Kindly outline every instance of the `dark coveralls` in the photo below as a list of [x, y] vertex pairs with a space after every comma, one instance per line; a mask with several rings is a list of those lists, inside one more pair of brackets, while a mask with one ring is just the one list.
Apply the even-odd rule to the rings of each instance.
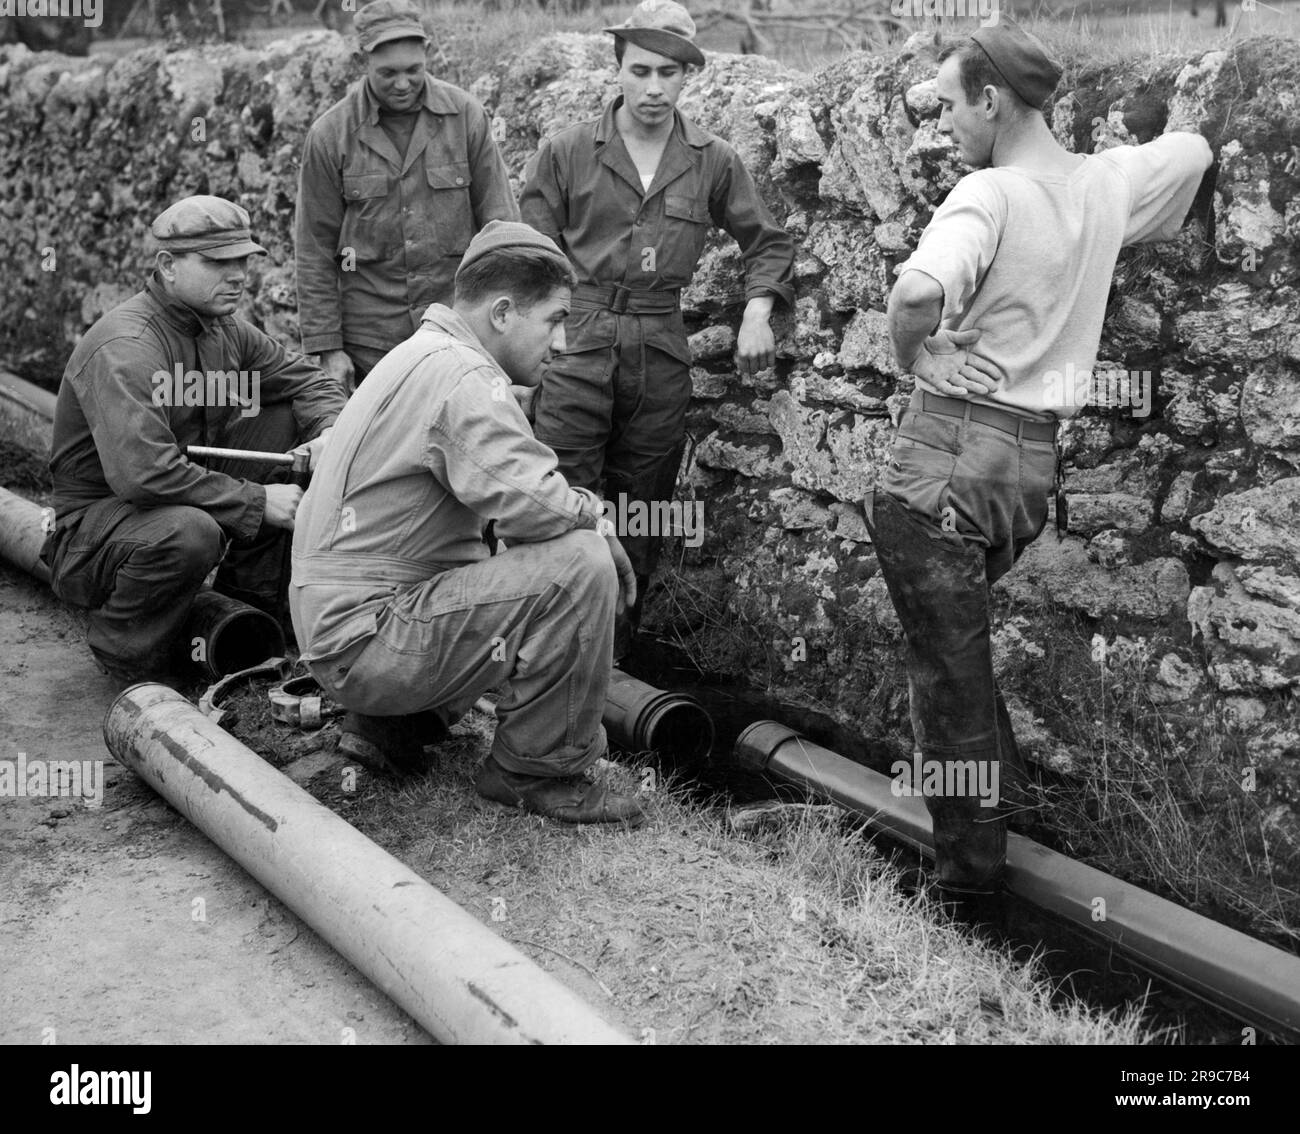
[[[344, 393], [317, 368], [238, 317], [206, 318], [169, 299], [154, 278], [145, 289], [101, 318], [79, 343], [67, 365], [57, 397], [51, 463], [55, 525], [42, 550], [58, 597], [91, 611], [87, 642], [98, 660], [110, 673], [163, 675], [172, 665], [171, 649], [203, 580], [228, 550], [217, 579], [217, 589], [268, 609], [277, 597], [282, 533], [261, 524], [267, 495], [261, 482], [286, 478], [277, 466], [232, 460], [192, 465], [181, 452], [188, 443], [281, 452], [312, 439], [332, 424], [345, 403]], [[256, 406], [236, 405], [227, 395], [241, 392], [240, 371], [246, 376], [242, 388], [256, 395]], [[176, 367], [203, 374], [205, 382], [177, 386]], [[174, 404], [178, 387], [184, 401], [209, 404]], [[210, 372], [227, 378], [209, 386]], [[224, 406], [208, 395], [220, 389]]]
[[[605, 500], [670, 500], [684, 445], [685, 417], [691, 392], [690, 352], [678, 301], [697, 266], [711, 222], [738, 241], [746, 265], [746, 299], [770, 294], [792, 304], [793, 241], [774, 221], [733, 147], [678, 114], [648, 192], [614, 124], [621, 96], [607, 105], [601, 117], [570, 127], [544, 142], [528, 167], [521, 202], [522, 220], [560, 243], [580, 278], [566, 326], [566, 351], [552, 362], [537, 396], [535, 436], [556, 451], [560, 470], [571, 485], [604, 492]], [[627, 537], [619, 533], [643, 592], [657, 557], [659, 542], [654, 536]]]
[[384, 127], [380, 106], [364, 78], [313, 124], [305, 140], [295, 225], [295, 245], [302, 348], [308, 354], [345, 348], [353, 360], [359, 382], [382, 355], [415, 332], [429, 303], [451, 304], [455, 271], [472, 237], [491, 219], [519, 220], [519, 212], [484, 110], [467, 92], [426, 75], [423, 100], [416, 115], [401, 115], [411, 133], [403, 155]]

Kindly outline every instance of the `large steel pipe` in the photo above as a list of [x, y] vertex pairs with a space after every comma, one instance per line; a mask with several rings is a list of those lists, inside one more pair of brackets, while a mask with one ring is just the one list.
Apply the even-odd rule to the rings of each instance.
[[42, 523], [42, 509], [35, 504], [0, 487], [0, 557], [47, 585], [50, 580], [49, 570], [39, 557], [46, 533]]
[[[1011, 892], [1106, 939], [1129, 958], [1176, 985], [1231, 1012], [1247, 1024], [1300, 1034], [1300, 959], [1114, 877], [1055, 852], [1030, 839], [1008, 833], [1006, 886]], [[891, 779], [812, 742], [777, 722], [759, 721], [738, 736], [734, 754], [744, 765], [805, 787], [812, 795], [835, 802], [868, 819], [873, 826], [933, 856], [931, 820], [921, 797], [895, 794]]]
[[158, 684], [130, 686], [111, 704], [103, 731], [109, 750], [247, 870], [440, 1041], [459, 1043], [552, 1043], [619, 1044], [633, 1042], [597, 1014], [594, 1009], [411, 870], [368, 839], [208, 719], [176, 692]]

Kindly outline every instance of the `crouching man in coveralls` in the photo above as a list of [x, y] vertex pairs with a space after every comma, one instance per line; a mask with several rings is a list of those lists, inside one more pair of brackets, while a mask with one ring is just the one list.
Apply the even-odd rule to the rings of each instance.
[[[519, 222], [492, 221], [472, 241], [456, 274], [454, 307], [431, 304], [418, 331], [381, 359], [340, 415], [324, 460], [302, 502], [295, 531], [290, 602], [295, 631], [313, 675], [349, 712], [339, 747], [375, 770], [403, 775], [427, 770], [423, 748], [446, 735], [446, 727], [488, 690], [501, 688], [495, 739], [475, 782], [481, 796], [571, 823], [642, 820], [639, 804], [584, 775], [607, 752], [603, 716], [617, 601], [635, 602], [634, 572], [616, 537], [599, 534], [603, 504], [591, 491], [570, 487], [556, 468], [555, 454], [535, 438], [510, 386], [535, 386], [550, 355], [563, 348], [573, 272], [555, 243]], [[491, 557], [480, 533], [490, 518], [509, 549]]]

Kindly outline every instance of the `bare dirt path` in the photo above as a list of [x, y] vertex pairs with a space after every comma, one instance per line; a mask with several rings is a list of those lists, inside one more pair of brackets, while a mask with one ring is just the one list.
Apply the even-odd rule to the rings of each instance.
[[116, 688], [91, 662], [79, 618], [29, 579], [0, 564], [0, 759], [103, 761], [104, 794], [98, 809], [77, 798], [0, 798], [0, 1043], [431, 1043], [426, 1033], [282, 905], [108, 754], [100, 725]]

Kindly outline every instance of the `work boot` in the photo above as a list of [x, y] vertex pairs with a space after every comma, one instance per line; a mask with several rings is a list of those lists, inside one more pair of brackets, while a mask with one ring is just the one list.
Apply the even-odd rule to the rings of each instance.
[[936, 891], [941, 911], [953, 922], [969, 929], [973, 936], [997, 947], [1007, 943], [1007, 920], [1006, 895], [1003, 890], [965, 890], [951, 887], [939, 886]]
[[554, 777], [526, 775], [508, 771], [490, 755], [480, 767], [474, 782], [478, 793], [485, 798], [563, 822], [576, 824], [621, 822], [631, 827], [639, 826], [646, 817], [634, 797], [616, 793], [585, 775]]
[[447, 736], [447, 727], [433, 711], [403, 716], [372, 716], [349, 711], [344, 718], [338, 750], [377, 774], [393, 778], [402, 778], [423, 774], [433, 766], [433, 761], [424, 755], [424, 747], [437, 744]]

